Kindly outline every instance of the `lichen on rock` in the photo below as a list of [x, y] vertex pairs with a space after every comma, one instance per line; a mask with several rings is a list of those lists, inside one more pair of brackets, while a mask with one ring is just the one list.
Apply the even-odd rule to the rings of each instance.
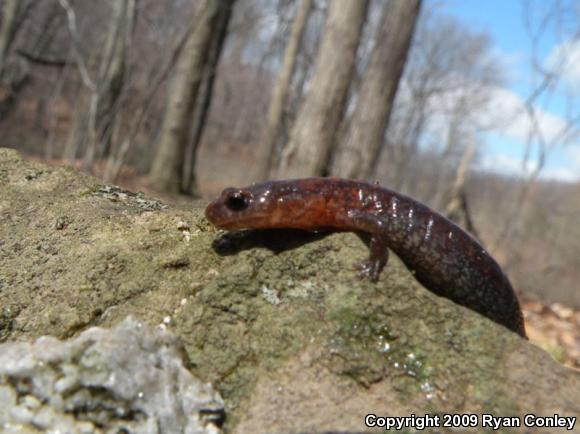
[[33, 343], [15, 342], [0, 345], [0, 431], [4, 433], [46, 432], [79, 433], [97, 433], [126, 432], [147, 434], [166, 433], [209, 434], [218, 432], [224, 415], [224, 402], [212, 386], [197, 379], [184, 367], [182, 349], [177, 338], [169, 332], [152, 328], [130, 317], [112, 329], [90, 328], [74, 339], [63, 342], [51, 337], [41, 337]]

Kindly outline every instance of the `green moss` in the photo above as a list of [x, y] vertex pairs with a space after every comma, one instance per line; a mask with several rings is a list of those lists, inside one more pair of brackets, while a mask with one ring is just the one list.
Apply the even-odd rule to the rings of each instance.
[[355, 323], [344, 327], [340, 327], [336, 338], [331, 341], [331, 345], [329, 349], [329, 353], [334, 361], [331, 366], [339, 374], [349, 376], [365, 387], [382, 380], [385, 374], [385, 357], [376, 348], [381, 342], [381, 336], [377, 335], [373, 335], [374, 330], [364, 323]]
[[556, 360], [562, 363], [564, 363], [566, 359], [566, 352], [564, 348], [563, 347], [556, 344], [548, 344], [543, 346], [544, 349]]
[[383, 315], [379, 307], [372, 312], [357, 310], [350, 308], [340, 310], [329, 315], [329, 319], [336, 325], [335, 332], [327, 347], [327, 352], [329, 357], [328, 366], [340, 375], [345, 375], [353, 379], [363, 387], [368, 387], [388, 377], [393, 382], [395, 389], [401, 393], [401, 400], [423, 391], [427, 399], [431, 399], [433, 387], [430, 383], [430, 369], [427, 355], [419, 348], [414, 348], [398, 340], [398, 334], [391, 325], [389, 319]]

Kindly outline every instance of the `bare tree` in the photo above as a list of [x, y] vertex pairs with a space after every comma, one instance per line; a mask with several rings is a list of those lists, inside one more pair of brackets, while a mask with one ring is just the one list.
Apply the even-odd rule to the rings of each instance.
[[[549, 2], [539, 8], [532, 2], [525, 0], [523, 22], [531, 43], [531, 65], [533, 86], [524, 104], [524, 110], [530, 125], [525, 144], [525, 151], [522, 160], [522, 169], [528, 175], [511, 206], [510, 216], [495, 240], [494, 247], [512, 244], [512, 250], [517, 248], [524, 237], [526, 223], [534, 208], [533, 198], [541, 174], [544, 169], [549, 155], [559, 146], [565, 146], [576, 142], [580, 136], [580, 110], [576, 103], [578, 99], [577, 92], [565, 84], [565, 72], [574, 60], [573, 49], [580, 41], [579, 17], [577, 7], [563, 2]], [[557, 130], [548, 132], [546, 127], [542, 125], [541, 114], [543, 103], [553, 100], [556, 95], [564, 101], [565, 111], [561, 125]], [[541, 47], [550, 27], [559, 38], [563, 38], [551, 61], [545, 62]], [[530, 162], [533, 154], [537, 155], [535, 162]], [[563, 31], [568, 27], [573, 29], [571, 33]]]
[[296, 63], [297, 57], [307, 20], [313, 5], [313, 0], [300, 0], [292, 27], [291, 32], [284, 55], [282, 67], [272, 92], [267, 119], [262, 132], [255, 159], [257, 172], [255, 178], [260, 179], [267, 178], [273, 163], [273, 157], [277, 134], [282, 118], [284, 108], [286, 104], [292, 76]]
[[[246, 81], [249, 77], [255, 83], [259, 83], [258, 88], [246, 89], [237, 98], [233, 95], [237, 92], [229, 92], [232, 104], [227, 107], [225, 116], [228, 120], [227, 134], [222, 135], [222, 139], [239, 143], [259, 143], [259, 131], [257, 127], [262, 125], [261, 121], [265, 116], [268, 95], [265, 91], [270, 89], [273, 78], [271, 73], [272, 67], [278, 63], [282, 47], [289, 38], [287, 30], [291, 21], [289, 13], [295, 0], [279, 0], [275, 2], [268, 0], [243, 0], [240, 5], [245, 4], [236, 14], [237, 18], [232, 26], [235, 32], [230, 44], [232, 48], [228, 53], [228, 67], [234, 70], [234, 77], [230, 77], [225, 73], [226, 86], [232, 91], [240, 86], [240, 81]], [[266, 28], [273, 37], [265, 38], [258, 32]], [[233, 100], [238, 100], [237, 105]]]
[[236, 8], [236, 13], [232, 21], [231, 28], [231, 32], [235, 33], [236, 37], [232, 41], [228, 56], [233, 64], [240, 66], [244, 63], [244, 52], [250, 42], [255, 39], [260, 29], [260, 25], [264, 14], [264, 8], [263, 1], [249, 0], [242, 0]]
[[95, 159], [101, 159], [109, 156], [111, 145], [111, 141], [116, 122], [121, 112], [119, 108], [120, 98], [124, 88], [126, 73], [126, 59], [132, 35], [136, 12], [136, 0], [118, 0], [113, 3], [113, 11], [110, 29], [105, 42], [103, 55], [97, 81], [97, 91], [94, 95], [97, 99], [94, 105], [94, 122], [95, 134], [93, 142], [89, 142], [84, 161], [85, 167], [91, 167]]
[[0, 26], [0, 83], [2, 96], [0, 99], [0, 120], [4, 119], [14, 106], [18, 95], [30, 81], [29, 73], [26, 62], [13, 68], [9, 68], [8, 55], [18, 32], [29, 12], [36, 3], [28, 3], [23, 0], [5, 0], [2, 9], [2, 22]]
[[231, 0], [227, 7], [220, 8], [219, 16], [218, 16], [210, 45], [208, 59], [204, 69], [202, 82], [193, 118], [191, 139], [188, 147], [186, 151], [186, 159], [184, 163], [182, 182], [182, 191], [192, 196], [198, 196], [195, 167], [197, 159], [198, 150], [206, 122], [212, 98], [215, 78], [220, 57], [228, 31], [228, 28], [232, 13], [233, 6], [236, 0]]
[[9, 48], [13, 41], [17, 29], [16, 25], [18, 12], [22, 2], [21, 0], [5, 0], [2, 12], [3, 13], [1, 26], [0, 29], [0, 73], [3, 71], [6, 57]]
[[71, 41], [71, 49], [73, 57], [83, 84], [90, 93], [88, 112], [84, 110], [76, 113], [75, 121], [65, 149], [65, 158], [71, 162], [75, 160], [79, 148], [82, 143], [88, 139], [90, 143], [95, 140], [95, 126], [96, 104], [98, 100], [98, 89], [94, 79], [92, 78], [85, 58], [82, 52], [79, 33], [77, 23], [77, 16], [72, 4], [69, 0], [57, 0], [67, 14], [67, 23]]
[[489, 37], [485, 34], [473, 32], [456, 20], [436, 14], [427, 8], [418, 24], [414, 43], [395, 103], [395, 107], [388, 129], [385, 147], [386, 157], [382, 163], [384, 167], [377, 166], [375, 175], [388, 172], [388, 181], [397, 189], [406, 189], [415, 193], [414, 185], [420, 178], [417, 174], [418, 167], [412, 165], [414, 160], [428, 145], [435, 160], [429, 169], [428, 197], [439, 205], [444, 205], [441, 194], [447, 190], [446, 183], [452, 181], [454, 171], [452, 167], [458, 163], [464, 147], [475, 143], [479, 133], [494, 126], [493, 122], [482, 123], [482, 114], [488, 113], [490, 97], [494, 88], [502, 82], [503, 73], [500, 65], [491, 53]]
[[332, 163], [330, 173], [344, 177], [366, 179], [370, 177], [384, 138], [399, 81], [403, 71], [421, 4], [421, 0], [390, 0], [383, 8], [381, 23], [376, 34], [374, 48], [362, 83], [355, 110], [350, 120], [348, 129], [339, 144]]
[[193, 114], [204, 69], [209, 59], [209, 52], [216, 21], [219, 16], [220, 8], [231, 7], [233, 0], [208, 0], [204, 7], [193, 31], [189, 37], [179, 59], [173, 79], [169, 88], [167, 107], [164, 117], [159, 140], [156, 147], [156, 151], [149, 177], [150, 184], [163, 191], [177, 192], [181, 190], [183, 175], [183, 162], [186, 157], [185, 151], [191, 138], [191, 130], [189, 126]]
[[448, 193], [447, 202], [445, 209], [445, 213], [448, 217], [464, 227], [477, 238], [480, 237], [473, 221], [472, 214], [469, 206], [466, 188], [466, 180], [468, 171], [472, 160], [475, 154], [475, 146], [467, 146], [464, 150], [461, 160], [455, 172], [455, 178]]
[[128, 130], [121, 140], [117, 150], [109, 156], [103, 178], [108, 182], [115, 180], [119, 174], [127, 156], [136, 139], [139, 132], [153, 108], [158, 93], [177, 62], [186, 43], [191, 33], [191, 28], [188, 28], [180, 38], [172, 54], [162, 69], [149, 81], [150, 85], [146, 96], [143, 103], [139, 108], [136, 114], [132, 118]]
[[327, 20], [312, 78], [292, 131], [290, 139], [283, 150], [279, 167], [276, 173], [276, 177], [296, 177], [322, 175], [327, 168], [336, 132], [344, 112], [350, 83], [353, 75], [356, 54], [368, 6], [368, 0], [350, 1], [332, 0], [329, 5]]

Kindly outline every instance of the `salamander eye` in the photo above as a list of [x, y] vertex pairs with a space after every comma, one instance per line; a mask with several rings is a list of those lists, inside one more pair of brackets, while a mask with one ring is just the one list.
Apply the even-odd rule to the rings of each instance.
[[228, 193], [225, 199], [225, 205], [229, 210], [234, 211], [241, 211], [247, 208], [249, 204], [249, 196], [242, 191], [236, 190], [238, 191], [233, 191]]

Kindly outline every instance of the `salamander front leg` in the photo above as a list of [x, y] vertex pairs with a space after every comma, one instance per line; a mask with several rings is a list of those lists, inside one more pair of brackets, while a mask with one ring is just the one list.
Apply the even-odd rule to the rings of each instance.
[[356, 211], [351, 211], [348, 216], [353, 220], [358, 230], [371, 234], [370, 245], [370, 254], [368, 259], [354, 265], [359, 271], [359, 277], [367, 277], [372, 281], [376, 283], [382, 270], [386, 265], [388, 261], [388, 243], [386, 237], [381, 235], [383, 228], [384, 222], [375, 215]]

